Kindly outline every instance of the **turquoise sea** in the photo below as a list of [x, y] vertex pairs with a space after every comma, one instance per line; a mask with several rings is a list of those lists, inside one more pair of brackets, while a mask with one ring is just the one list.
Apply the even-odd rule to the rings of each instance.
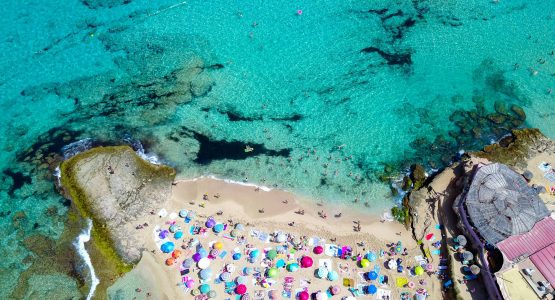
[[[66, 155], [86, 144], [142, 144], [146, 152], [177, 168], [182, 177], [210, 175], [283, 188], [327, 201], [343, 202], [379, 213], [393, 204], [390, 188], [380, 177], [397, 177], [413, 162], [423, 163], [430, 172], [447, 164], [461, 150], [479, 149], [516, 127], [538, 127], [550, 138], [555, 138], [555, 107], [551, 88], [555, 88], [555, 2], [542, 0], [484, 1], [371, 0], [313, 1], [88, 0], [4, 0], [0, 6], [0, 127], [1, 167], [0, 216], [0, 298], [60, 299], [80, 296], [79, 287], [90, 284], [83, 262], [63, 240], [77, 237], [63, 235], [69, 203], [56, 193], [54, 170], [64, 155], [63, 146], [76, 142]], [[253, 152], [243, 152], [247, 145], [253, 147]], [[519, 107], [528, 115], [524, 122]]]

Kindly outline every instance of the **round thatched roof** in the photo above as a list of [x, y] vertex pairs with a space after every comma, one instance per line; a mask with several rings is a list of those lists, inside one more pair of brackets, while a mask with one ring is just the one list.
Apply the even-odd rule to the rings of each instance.
[[529, 187], [525, 179], [507, 166], [497, 163], [480, 167], [475, 174], [466, 196], [466, 205], [470, 218], [484, 239], [492, 244], [496, 244], [510, 236], [528, 232], [534, 225], [538, 221], [549, 215], [549, 211], [534, 189]]

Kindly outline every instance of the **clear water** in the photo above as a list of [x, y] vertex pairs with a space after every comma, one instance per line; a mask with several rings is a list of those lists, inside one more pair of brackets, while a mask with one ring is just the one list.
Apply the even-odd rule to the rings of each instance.
[[[0, 260], [0, 298], [10, 295], [23, 271], [31, 269], [36, 256], [21, 241], [38, 233], [59, 240], [63, 231], [68, 203], [55, 193], [53, 174], [63, 145], [88, 137], [100, 142], [117, 143], [128, 137], [141, 141], [148, 150], [177, 168], [183, 177], [210, 174], [285, 188], [328, 201], [349, 203], [357, 197], [373, 211], [380, 211], [392, 203], [388, 185], [377, 180], [387, 163], [401, 171], [411, 161], [423, 162], [429, 169], [443, 165], [460, 149], [475, 149], [507, 132], [508, 124], [498, 125], [483, 119], [478, 124], [450, 117], [456, 110], [473, 111], [477, 104], [491, 114], [496, 100], [523, 107], [527, 115], [526, 123], [513, 125], [537, 127], [550, 137], [555, 137], [553, 97], [547, 90], [555, 87], [554, 27], [555, 3], [551, 1], [303, 1], [134, 1], [112, 0], [24, 1], [6, 0], [0, 7], [0, 106], [1, 110], [0, 163], [3, 170], [0, 197], [0, 255], [11, 258]], [[39, 277], [31, 277], [26, 288], [32, 290]], [[254, 147], [253, 153], [242, 152], [246, 144]]]

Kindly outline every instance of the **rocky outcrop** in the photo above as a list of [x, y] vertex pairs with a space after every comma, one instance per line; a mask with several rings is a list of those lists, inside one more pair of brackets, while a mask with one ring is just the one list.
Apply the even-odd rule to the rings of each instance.
[[152, 164], [142, 159], [129, 146], [116, 146], [114, 147], [100, 147], [78, 154], [62, 163], [61, 168], [61, 182], [64, 194], [71, 199], [83, 217], [91, 218], [94, 224], [92, 234], [94, 244], [98, 247], [102, 255], [116, 263], [123, 269], [129, 264], [139, 261], [144, 242], [130, 234], [133, 229], [133, 222], [145, 217], [151, 210], [159, 208], [170, 198], [171, 186], [175, 176], [175, 170], [166, 166]]

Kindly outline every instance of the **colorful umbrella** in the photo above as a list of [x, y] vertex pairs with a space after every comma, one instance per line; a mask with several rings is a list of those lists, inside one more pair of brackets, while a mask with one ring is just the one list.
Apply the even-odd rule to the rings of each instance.
[[193, 259], [189, 258], [188, 258], [183, 261], [182, 265], [184, 268], [188, 268], [192, 267], [194, 263]]
[[235, 292], [240, 295], [242, 295], [246, 293], [247, 289], [248, 288], [244, 285], [246, 284], [240, 284], [235, 288]]
[[179, 227], [176, 225], [172, 225], [169, 227], [169, 231], [172, 233], [176, 233], [174, 232], [178, 231]]
[[183, 232], [181, 231], [177, 231], [176, 233], [175, 231], [174, 237], [175, 239], [179, 239], [182, 238], [183, 234]]
[[211, 228], [215, 226], [216, 225], [216, 221], [212, 218], [210, 218], [205, 222], [205, 226], [209, 228]]
[[183, 209], [179, 211], [179, 217], [184, 218], [187, 216], [188, 211], [184, 209]]
[[238, 276], [236, 279], [237, 284], [241, 285], [245, 285], [248, 281], [248, 278], [245, 276]]
[[200, 271], [199, 274], [200, 279], [205, 280], [207, 280], [211, 278], [213, 273], [212, 272], [211, 268], [207, 268]]
[[367, 286], [367, 292], [370, 294], [375, 294], [377, 292], [377, 288], [376, 286], [372, 284], [372, 285]]
[[162, 230], [159, 234], [159, 238], [161, 239], [165, 239], [168, 236], [169, 232], [168, 230]]
[[241, 257], [241, 253], [234, 253], [232, 257], [233, 260], [239, 260]]
[[221, 241], [217, 241], [219, 242], [215, 242], [213, 245], [213, 248], [219, 250], [223, 249], [223, 243]]
[[208, 295], [209, 298], [216, 298], [217, 294], [216, 291], [212, 290], [210, 291], [209, 291], [207, 295]]
[[274, 249], [272, 249], [267, 252], [266, 257], [271, 260], [275, 259], [277, 256], [277, 251]]
[[268, 269], [267, 273], [268, 277], [273, 278], [274, 278], [278, 276], [278, 269], [276, 268], [271, 268], [269, 269]]
[[318, 255], [323, 253], [324, 251], [323, 247], [321, 246], [315, 246], [313, 250], [314, 254], [317, 254]]
[[220, 274], [220, 279], [224, 281], [228, 281], [231, 277], [231, 273], [227, 272], [224, 272]]
[[174, 243], [172, 242], [165, 242], [165, 243], [161, 245], [161, 251], [165, 253], [169, 253], [173, 251], [175, 247]]
[[215, 233], [219, 233], [223, 231], [224, 229], [224, 225], [220, 223], [216, 224], [213, 228], [213, 230]]
[[235, 237], [239, 235], [239, 231], [237, 229], [233, 229], [232, 231], [231, 229], [230, 235], [233, 237]]
[[471, 265], [470, 268], [471, 273], [475, 275], [477, 275], [481, 272], [480, 267], [479, 267], [476, 265]]
[[378, 275], [375, 271], [371, 271], [367, 273], [367, 277], [371, 280], [376, 280], [378, 276]]
[[425, 268], [426, 268], [426, 271], [431, 272], [432, 272], [434, 268], [433, 265], [434, 264], [428, 263]]
[[281, 268], [285, 266], [286, 264], [284, 260], [283, 259], [279, 259], [276, 263], [276, 267]]
[[328, 298], [326, 294], [320, 291], [316, 293], [315, 298], [317, 300], [326, 300]]
[[255, 250], [250, 251], [249, 256], [251, 258], [256, 258], [260, 255], [260, 251], [257, 249], [253, 249]]
[[298, 295], [298, 299], [301, 300], [308, 300], [310, 296], [308, 292], [304, 291], [301, 291]]
[[361, 267], [366, 268], [370, 266], [370, 261], [367, 259], [362, 259], [360, 262]]
[[177, 249], [172, 252], [172, 257], [176, 259], [180, 257], [182, 253], [180, 250]]
[[414, 270], [415, 274], [418, 275], [422, 275], [424, 272], [424, 268], [421, 266], [417, 266]]
[[194, 261], [195, 262], [201, 261], [199, 260], [202, 258], [201, 254], [197, 252], [198, 253], [195, 253], [192, 257], [192, 258]]
[[294, 272], [298, 270], [299, 268], [299, 264], [295, 263], [291, 263], [287, 265], [286, 268], [289, 272]]
[[303, 256], [301, 259], [301, 267], [304, 268], [308, 268], [312, 266], [313, 264], [313, 259], [311, 257], [307, 256]]
[[166, 260], [165, 262], [167, 266], [170, 266], [174, 264], [175, 263], [175, 259], [172, 257], [171, 257], [167, 259]]
[[328, 280], [333, 281], [337, 280], [339, 276], [337, 272], [332, 270], [328, 273], [327, 278]]
[[372, 252], [369, 252], [366, 256], [367, 259], [371, 262], [375, 261], [377, 258], [376, 253]]

